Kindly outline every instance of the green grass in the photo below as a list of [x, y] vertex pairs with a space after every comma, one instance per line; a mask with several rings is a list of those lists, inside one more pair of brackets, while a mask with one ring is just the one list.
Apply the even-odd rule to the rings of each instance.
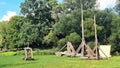
[[34, 56], [36, 60], [32, 61], [23, 61], [22, 58], [24, 56], [20, 56], [16, 55], [18, 56], [0, 56], [0, 68], [120, 68], [120, 58], [119, 56], [110, 58], [109, 60], [98, 60], [100, 61], [94, 60], [83, 60], [78, 57], [74, 58], [70, 57], [59, 57], [52, 55], [40, 55]]

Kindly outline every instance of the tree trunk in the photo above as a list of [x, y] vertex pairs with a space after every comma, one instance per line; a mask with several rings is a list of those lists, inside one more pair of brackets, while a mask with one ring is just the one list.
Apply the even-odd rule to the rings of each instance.
[[5, 43], [4, 50], [5, 51], [9, 50], [8, 49], [7, 43]]
[[29, 43], [30, 45], [29, 41], [27, 47], [29, 47]]

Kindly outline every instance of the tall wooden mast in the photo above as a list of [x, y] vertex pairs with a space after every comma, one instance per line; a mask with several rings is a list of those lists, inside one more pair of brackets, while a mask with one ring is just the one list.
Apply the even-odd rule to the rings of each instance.
[[81, 3], [81, 20], [82, 32], [82, 42], [86, 43], [85, 42], [84, 33], [84, 26], [83, 13], [83, 5]]
[[81, 2], [81, 21], [82, 33], [82, 41], [78, 48], [77, 48], [76, 52], [77, 54], [80, 50], [81, 48], [81, 56], [86, 56], [84, 55], [85, 53], [85, 46], [86, 46], [84, 34], [84, 26], [83, 13], [83, 6]]
[[[81, 26], [82, 32], [81, 30], [82, 34], [82, 41], [78, 48], [77, 47], [76, 54], [81, 54], [80, 55], [81, 57], [85, 57], [92, 58], [94, 54], [94, 53], [90, 47], [88, 46], [90, 45], [86, 45], [86, 43], [84, 33], [84, 19], [82, 18], [84, 18], [83, 5], [81, 2]], [[79, 53], [79, 52], [80, 52], [81, 53]]]
[[82, 32], [82, 46], [81, 55], [84, 56], [84, 46], [85, 48], [84, 44], [85, 46], [85, 42], [84, 31], [84, 26], [83, 13], [83, 5], [81, 3], [81, 20]]
[[94, 24], [95, 36], [95, 46], [94, 50], [95, 50], [96, 59], [97, 59], [101, 58], [99, 56], [99, 51], [98, 40], [97, 35], [96, 22], [96, 16], [94, 14]]

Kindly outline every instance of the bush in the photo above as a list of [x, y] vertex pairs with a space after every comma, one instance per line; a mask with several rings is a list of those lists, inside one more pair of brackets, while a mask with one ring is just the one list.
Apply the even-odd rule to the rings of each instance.
[[88, 41], [88, 45], [93, 49], [95, 46], [95, 42], [93, 41], [89, 42]]
[[79, 46], [81, 39], [81, 37], [75, 32], [71, 33], [69, 34], [71, 35], [69, 35], [64, 38], [59, 40], [58, 43], [58, 47], [60, 48], [64, 46], [68, 41], [72, 43], [73, 44], [75, 48]]
[[50, 33], [46, 36], [44, 38], [43, 42], [48, 44], [52, 43], [51, 42], [55, 44], [56, 43], [58, 39], [57, 38], [51, 30]]
[[[54, 55], [57, 50], [53, 49], [44, 50], [36, 49], [33, 51], [33, 55]], [[20, 50], [22, 51], [17, 52], [17, 55], [24, 55], [24, 50]]]
[[33, 52], [35, 56], [36, 55], [54, 55], [56, 51], [57, 50], [52, 49], [44, 50], [40, 50], [38, 49]]
[[22, 51], [18, 51], [17, 54], [18, 55], [24, 55], [24, 50], [20, 50]]
[[61, 39], [56, 43], [58, 44], [58, 48], [60, 48], [64, 46], [67, 42], [65, 38]]
[[66, 39], [73, 44], [74, 48], [77, 48], [79, 46], [81, 39], [81, 37], [75, 32], [72, 33], [68, 36], [66, 36]]
[[17, 52], [2, 52], [1, 54], [0, 52], [0, 56], [13, 56], [17, 54]]

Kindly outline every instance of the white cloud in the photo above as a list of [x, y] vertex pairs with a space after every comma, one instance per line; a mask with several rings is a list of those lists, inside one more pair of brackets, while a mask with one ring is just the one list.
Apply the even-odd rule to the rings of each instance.
[[117, 0], [97, 0], [97, 1], [99, 5], [99, 9], [104, 10], [102, 9], [113, 7], [115, 5], [115, 1]]
[[18, 14], [15, 13], [17, 12], [11, 11], [7, 11], [7, 14], [5, 15], [3, 15], [2, 19], [0, 21], [9, 21], [10, 18]]

